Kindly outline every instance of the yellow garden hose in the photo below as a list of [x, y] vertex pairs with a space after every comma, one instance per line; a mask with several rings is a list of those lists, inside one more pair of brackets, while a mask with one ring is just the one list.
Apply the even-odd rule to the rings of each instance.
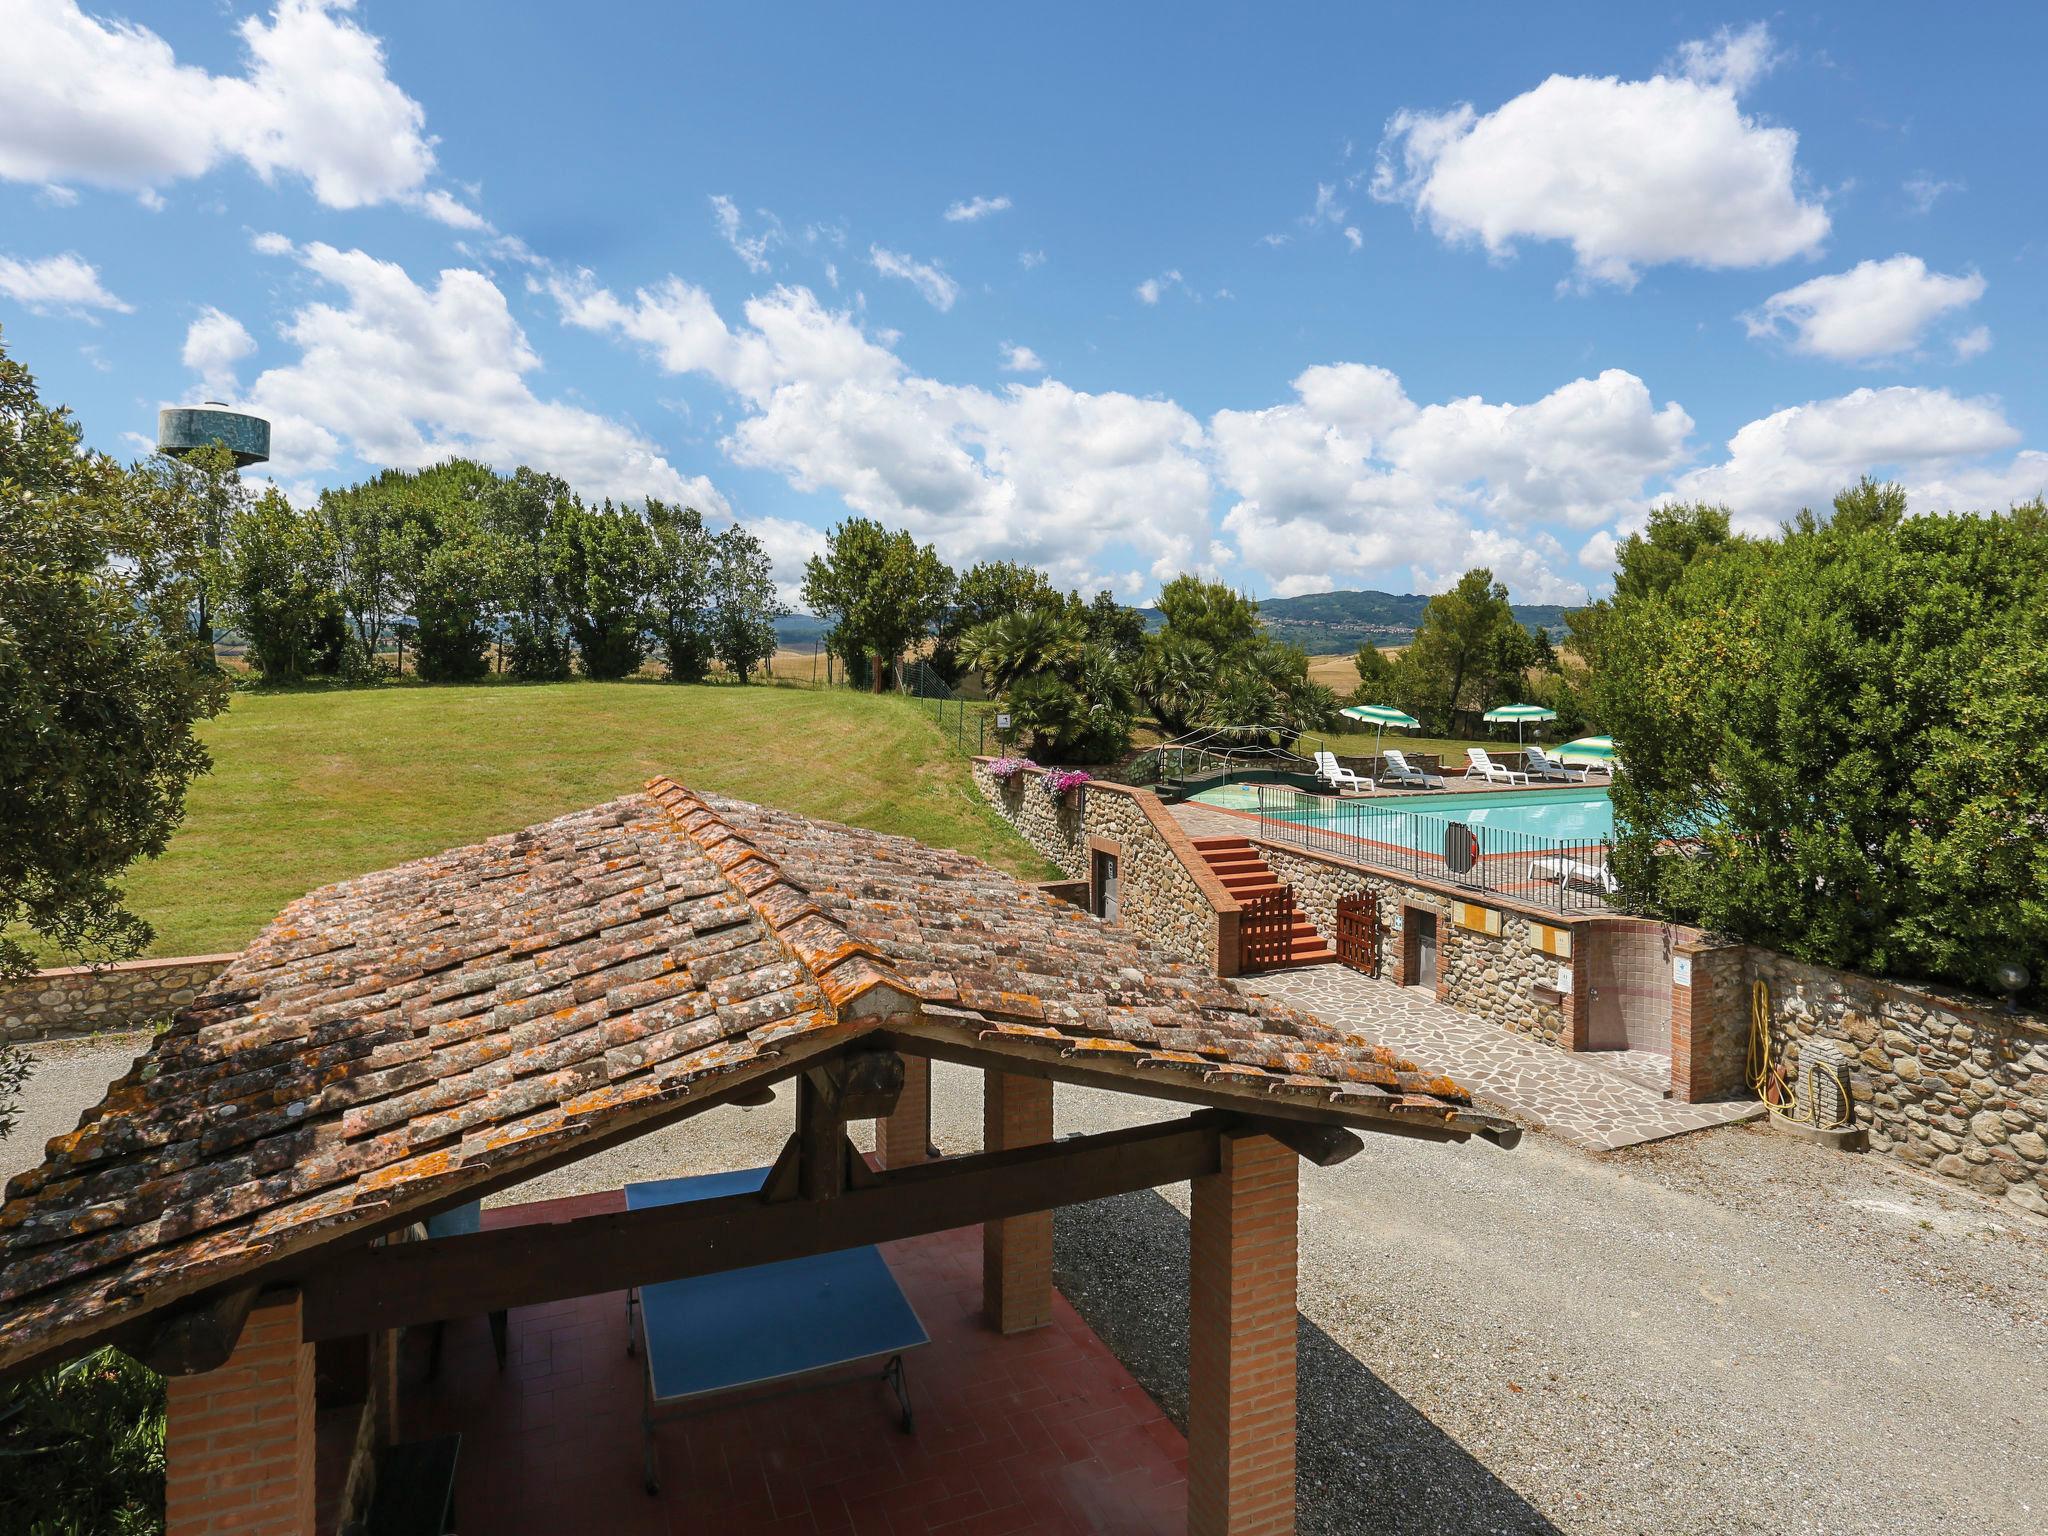
[[1822, 1126], [1818, 1118], [1818, 1094], [1810, 1095], [1804, 1116], [1799, 1113], [1796, 1090], [1786, 1080], [1784, 1066], [1775, 1060], [1771, 1029], [1771, 999], [1768, 983], [1759, 978], [1752, 983], [1751, 1022], [1745, 1071], [1752, 1091], [1773, 1117], [1790, 1122], [1808, 1124], [1827, 1130], [1848, 1129], [1853, 1123], [1853, 1101], [1846, 1072], [1835, 1069], [1842, 1113], [1830, 1123]]

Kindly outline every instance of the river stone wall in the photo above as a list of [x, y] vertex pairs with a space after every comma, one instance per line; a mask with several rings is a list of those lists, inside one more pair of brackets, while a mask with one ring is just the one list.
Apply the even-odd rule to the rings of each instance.
[[23, 1042], [79, 1037], [98, 1033], [157, 1027], [199, 996], [236, 957], [233, 953], [120, 963], [102, 967], [66, 967], [41, 971], [21, 981], [0, 986], [0, 1041]]
[[1749, 949], [1749, 974], [1770, 986], [1773, 1044], [1795, 1081], [1800, 1051], [1811, 1040], [1831, 1040], [1852, 1057], [1851, 1081], [1859, 1122], [1867, 1124], [1871, 1149], [2016, 1204], [2037, 1215], [2048, 1216], [2048, 1016], [2007, 1010], [1989, 1001], [1806, 964], [1765, 949]]
[[1119, 923], [1177, 956], [1205, 966], [1220, 975], [1236, 975], [1238, 905], [1207, 870], [1180, 827], [1149, 790], [1095, 781], [1054, 801], [1043, 789], [1043, 771], [1031, 768], [1001, 782], [988, 773], [989, 759], [975, 760], [974, 780], [986, 798], [1042, 855], [1088, 891], [1078, 905], [1095, 911], [1092, 887], [1093, 851], [1113, 848], [1117, 855]]

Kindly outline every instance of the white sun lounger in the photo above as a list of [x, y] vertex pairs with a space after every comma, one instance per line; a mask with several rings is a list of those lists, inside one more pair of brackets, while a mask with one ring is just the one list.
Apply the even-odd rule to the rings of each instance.
[[1564, 886], [1596, 891], [1604, 895], [1616, 894], [1621, 887], [1605, 866], [1566, 857], [1558, 856], [1535, 860], [1530, 868], [1535, 879], [1558, 883]]
[[1465, 777], [1478, 777], [1488, 782], [1505, 782], [1509, 784], [1527, 784], [1532, 780], [1529, 773], [1512, 770], [1501, 764], [1493, 763], [1485, 749], [1470, 746], [1468, 750], [1468, 765]]
[[1531, 773], [1548, 781], [1585, 782], [1589, 777], [1587, 769], [1566, 764], [1559, 759], [1551, 756], [1542, 747], [1529, 747], [1525, 754]]
[[1354, 789], [1364, 792], [1371, 789], [1369, 782], [1339, 763], [1334, 753], [1325, 750], [1314, 753], [1316, 776], [1336, 790]]
[[1406, 761], [1404, 752], [1398, 749], [1387, 749], [1383, 754], [1385, 761], [1379, 782], [1418, 785], [1425, 788], [1445, 788], [1445, 782], [1442, 777], [1414, 768]]

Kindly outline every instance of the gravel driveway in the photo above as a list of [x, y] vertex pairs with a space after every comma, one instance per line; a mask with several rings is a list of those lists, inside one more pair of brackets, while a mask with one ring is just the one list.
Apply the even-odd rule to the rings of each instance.
[[[1453, 1149], [1382, 1137], [1339, 1169], [1303, 1168], [1301, 1526], [1305, 1532], [1882, 1533], [1952, 1530], [2030, 1536], [2048, 1527], [2048, 1228], [1869, 1157], [1826, 1153], [1759, 1128], [1737, 1127], [1596, 1157], [1535, 1134], [1509, 1154], [1477, 1142]], [[1171, 1414], [1185, 1412], [1186, 1186], [1060, 1212], [1056, 1263], [1061, 1289]], [[610, 1187], [630, 1178], [768, 1161], [789, 1127], [787, 1097], [775, 1108], [719, 1111], [546, 1176], [505, 1199]], [[22, 1131], [0, 1151], [0, 1167], [32, 1164], [46, 1135], [69, 1128], [138, 1047], [134, 1040], [44, 1048]], [[979, 1083], [975, 1073], [938, 1067], [935, 1136], [948, 1152], [979, 1145]], [[1062, 1087], [1057, 1104], [1061, 1131], [1100, 1129], [1154, 1117], [1166, 1106]]]

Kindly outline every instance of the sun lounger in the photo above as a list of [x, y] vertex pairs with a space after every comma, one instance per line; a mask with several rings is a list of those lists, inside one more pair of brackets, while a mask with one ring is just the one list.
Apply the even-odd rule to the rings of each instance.
[[1531, 774], [1547, 781], [1576, 782], [1586, 782], [1589, 772], [1583, 767], [1568, 765], [1550, 755], [1541, 747], [1526, 748], [1525, 757]]
[[1605, 895], [1616, 894], [1620, 889], [1618, 883], [1604, 865], [1561, 856], [1538, 859], [1531, 866], [1533, 878], [1575, 888], [1595, 891]]
[[1466, 772], [1467, 778], [1478, 777], [1487, 782], [1504, 782], [1510, 784], [1528, 784], [1531, 779], [1530, 773], [1513, 770], [1492, 761], [1485, 749], [1470, 747], [1468, 751], [1468, 766]]
[[1371, 785], [1353, 771], [1342, 766], [1331, 751], [1319, 751], [1314, 754], [1317, 778], [1337, 790], [1355, 789], [1362, 792], [1370, 791]]
[[1380, 776], [1380, 783], [1406, 784], [1439, 789], [1446, 787], [1443, 777], [1414, 768], [1406, 761], [1404, 752], [1397, 749], [1387, 749], [1384, 754], [1384, 763]]

